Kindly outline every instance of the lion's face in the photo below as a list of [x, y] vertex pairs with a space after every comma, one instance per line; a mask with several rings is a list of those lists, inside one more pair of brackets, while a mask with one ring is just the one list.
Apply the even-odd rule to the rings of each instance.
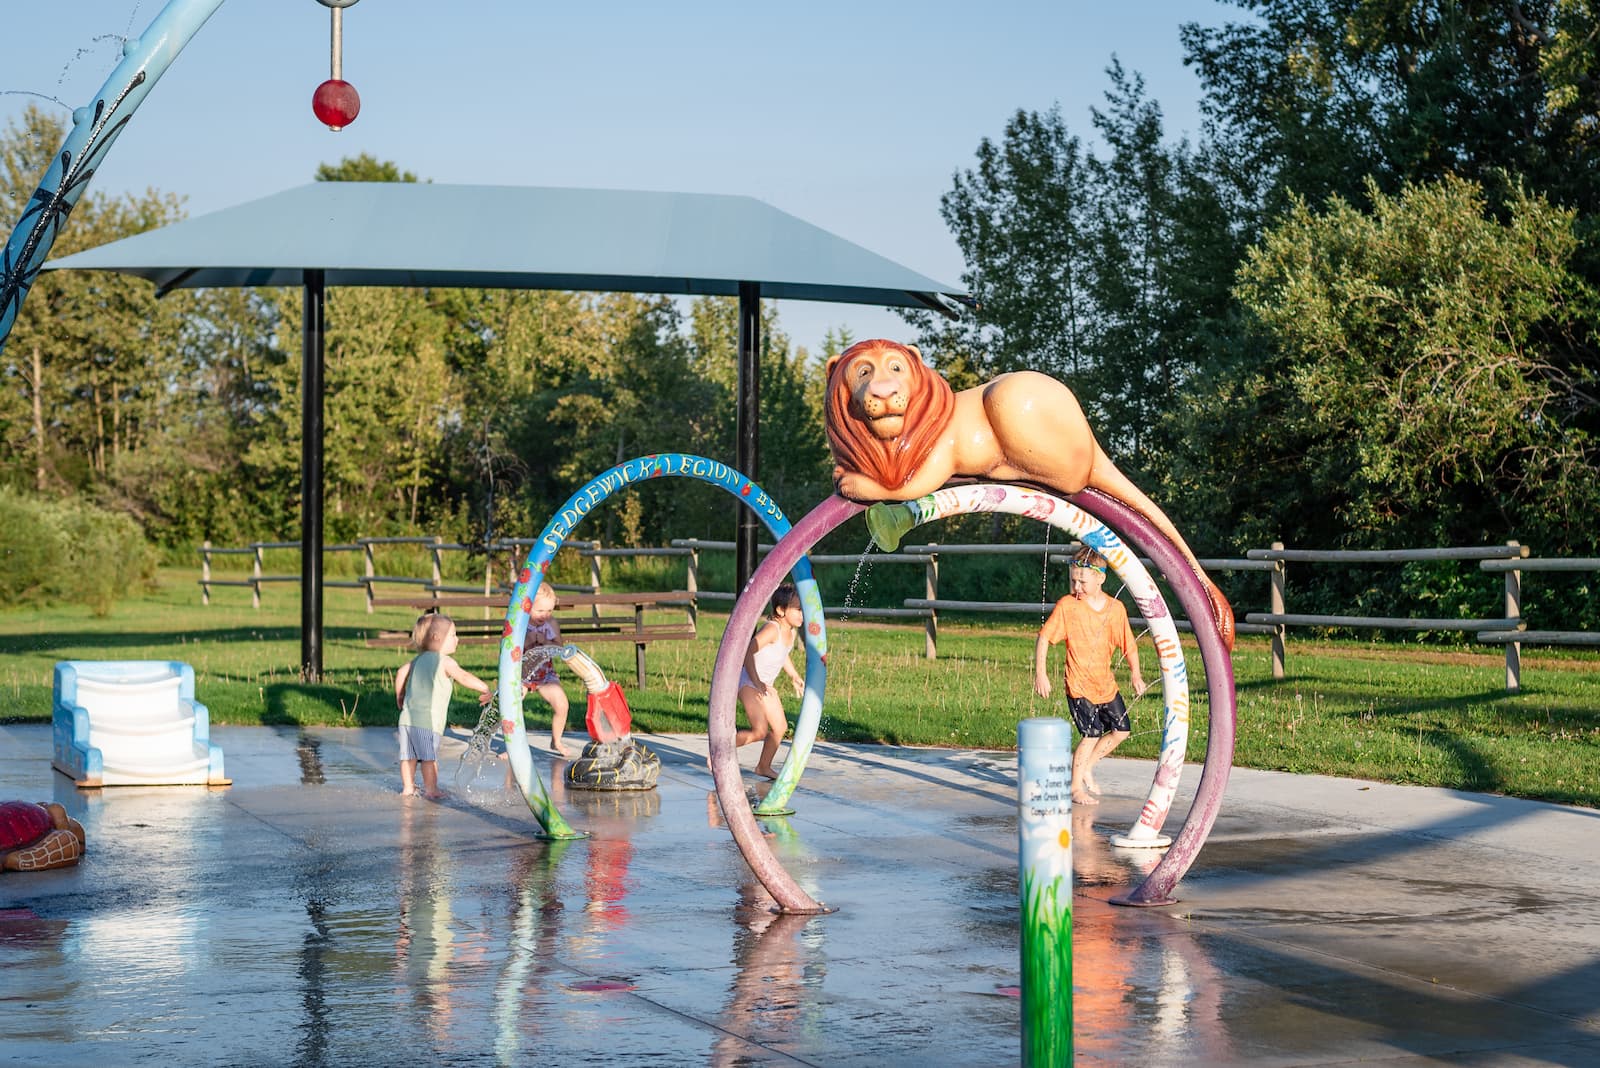
[[876, 348], [856, 355], [845, 368], [843, 381], [849, 392], [849, 408], [852, 415], [861, 420], [876, 438], [887, 441], [897, 438], [903, 432], [906, 414], [913, 392], [913, 374], [909, 358], [903, 352], [888, 348]]
[[927, 367], [916, 348], [884, 339], [865, 339], [827, 361], [826, 429], [836, 464], [842, 472], [856, 472], [886, 487], [901, 487], [924, 460], [951, 420], [954, 403], [953, 394], [945, 380]]

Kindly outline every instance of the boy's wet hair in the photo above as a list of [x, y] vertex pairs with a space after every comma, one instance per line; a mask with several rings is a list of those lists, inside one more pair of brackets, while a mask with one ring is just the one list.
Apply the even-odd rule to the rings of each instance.
[[441, 613], [430, 613], [420, 617], [413, 631], [413, 643], [422, 651], [439, 651], [456, 626], [452, 618]]
[[1107, 573], [1108, 563], [1105, 557], [1089, 546], [1083, 546], [1072, 555], [1070, 567], [1093, 569], [1098, 571], [1103, 575]]
[[800, 604], [800, 597], [794, 583], [783, 583], [775, 590], [772, 596], [770, 606], [770, 615], [776, 616], [791, 607]]

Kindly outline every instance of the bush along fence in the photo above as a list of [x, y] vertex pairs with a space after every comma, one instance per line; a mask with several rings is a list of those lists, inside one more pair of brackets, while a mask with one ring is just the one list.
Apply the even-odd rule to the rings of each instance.
[[[1244, 558], [1201, 559], [1202, 566], [1213, 572], [1265, 571], [1271, 579], [1267, 612], [1241, 612], [1238, 633], [1270, 635], [1273, 677], [1285, 678], [1288, 627], [1460, 632], [1475, 635], [1479, 642], [1504, 645], [1507, 691], [1520, 690], [1522, 644], [1600, 646], [1600, 631], [1529, 630], [1521, 616], [1523, 572], [1600, 572], [1600, 558], [1532, 558], [1528, 548], [1514, 541], [1501, 546], [1380, 550], [1330, 550], [1290, 549], [1275, 541], [1269, 549], [1250, 549]], [[1481, 571], [1504, 576], [1503, 615], [1479, 619], [1293, 614], [1288, 611], [1288, 564], [1348, 565], [1403, 564], [1418, 561], [1477, 561]], [[376, 596], [375, 590], [385, 584], [420, 586], [428, 593], [510, 593], [521, 556], [533, 539], [502, 539], [485, 546], [468, 546], [435, 537], [361, 538], [350, 544], [326, 546], [326, 552], [361, 552], [365, 573], [353, 579], [327, 579], [326, 586], [365, 589], [368, 609], [401, 601]], [[1045, 617], [1053, 603], [940, 599], [938, 595], [940, 558], [958, 556], [1032, 555], [1058, 567], [1068, 564], [1076, 544], [926, 544], [869, 556], [812, 554], [810, 561], [815, 566], [875, 564], [920, 565], [924, 570], [924, 597], [903, 599], [899, 606], [841, 605], [832, 609], [839, 618], [913, 619], [922, 621], [927, 659], [936, 659], [940, 611]], [[565, 546], [589, 561], [588, 585], [554, 584], [557, 590], [601, 593], [601, 561], [608, 558], [683, 557], [691, 623], [698, 622], [698, 601], [733, 602], [737, 594], [701, 588], [701, 553], [734, 551], [733, 542], [675, 538], [668, 547], [604, 548], [596, 542], [568, 541]], [[253, 606], [259, 607], [263, 584], [299, 581], [299, 574], [264, 574], [264, 553], [270, 550], [298, 550], [299, 542], [257, 542], [241, 548], [214, 547], [208, 541], [202, 545], [202, 603], [209, 604], [213, 585], [251, 587]], [[376, 549], [396, 545], [424, 546], [432, 568], [430, 577], [383, 574], [376, 570]], [[467, 552], [484, 556], [483, 582], [469, 586], [443, 582], [444, 553]], [[212, 557], [248, 553], [252, 558], [252, 574], [239, 580], [213, 577]], [[1192, 632], [1192, 625], [1180, 617], [1177, 628]], [[1139, 629], [1146, 622], [1135, 615], [1130, 624]], [[504, 580], [496, 580], [496, 564], [503, 566]]]

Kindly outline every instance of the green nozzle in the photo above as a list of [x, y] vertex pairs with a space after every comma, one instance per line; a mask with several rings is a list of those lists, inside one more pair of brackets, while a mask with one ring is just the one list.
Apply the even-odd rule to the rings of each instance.
[[904, 536], [918, 523], [913, 510], [906, 502], [879, 502], [869, 506], [866, 512], [866, 523], [872, 539], [883, 552], [895, 552]]

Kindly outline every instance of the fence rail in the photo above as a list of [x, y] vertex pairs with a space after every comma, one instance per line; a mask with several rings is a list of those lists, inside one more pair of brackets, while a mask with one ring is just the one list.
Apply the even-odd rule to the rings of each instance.
[[[1528, 570], [1530, 549], [1514, 540], [1498, 546], [1376, 550], [1325, 550], [1289, 549], [1277, 541], [1268, 549], [1248, 549], [1247, 558], [1272, 562], [1277, 569], [1272, 576], [1269, 612], [1246, 613], [1245, 619], [1252, 624], [1267, 624], [1276, 628], [1272, 643], [1272, 666], [1274, 678], [1285, 677], [1286, 626], [1316, 626], [1406, 630], [1458, 631], [1478, 635], [1481, 641], [1499, 641], [1505, 645], [1506, 689], [1513, 692], [1520, 690], [1522, 643], [1536, 633], [1552, 644], [1572, 644], [1549, 639], [1559, 631], [1528, 632], [1520, 615], [1521, 571]], [[1286, 564], [1290, 562], [1349, 565], [1406, 563], [1422, 561], [1478, 561], [1480, 569], [1504, 571], [1503, 615], [1487, 619], [1439, 619], [1290, 614], [1286, 610]], [[1499, 639], [1484, 638], [1486, 634], [1507, 635]]]
[[[1288, 549], [1281, 543], [1247, 552], [1245, 558], [1202, 558], [1201, 565], [1211, 572], [1270, 572], [1269, 610], [1243, 613], [1238, 632], [1270, 635], [1273, 676], [1284, 678], [1288, 627], [1309, 627], [1462, 632], [1486, 644], [1505, 646], [1507, 690], [1520, 690], [1522, 644], [1600, 646], [1600, 632], [1529, 628], [1521, 615], [1522, 573], [1600, 571], [1600, 558], [1533, 558], [1528, 547], [1514, 541], [1498, 546], [1378, 550]], [[1287, 564], [1342, 565], [1400, 564], [1419, 561], [1476, 561], [1482, 572], [1504, 576], [1503, 615], [1481, 619], [1290, 613], [1287, 609]], [[422, 586], [431, 592], [510, 592], [519, 566], [518, 552], [534, 544], [536, 539], [508, 538], [477, 547], [425, 537], [358, 538], [355, 543], [327, 546], [326, 552], [362, 552], [365, 573], [355, 580], [329, 580], [327, 586], [365, 588], [368, 612], [374, 608], [374, 588], [386, 584]], [[936, 659], [940, 611], [1045, 615], [1053, 606], [1048, 603], [950, 600], [937, 597], [940, 558], [974, 555], [1030, 555], [1043, 557], [1047, 565], [1067, 565], [1077, 544], [926, 544], [905, 546], [897, 553], [819, 554], [808, 557], [813, 566], [920, 565], [924, 570], [924, 597], [903, 599], [899, 606], [842, 606], [835, 611], [849, 618], [920, 619], [924, 625], [926, 658]], [[601, 561], [618, 558], [674, 558], [686, 561], [690, 617], [698, 624], [698, 602], [733, 602], [736, 593], [701, 589], [701, 552], [733, 552], [735, 542], [676, 538], [665, 547], [605, 548], [592, 541], [569, 541], [564, 544], [589, 560], [589, 585], [557, 584], [557, 590], [600, 593], [602, 584]], [[207, 542], [202, 547], [202, 600], [209, 605], [211, 586], [248, 586], [258, 608], [263, 584], [299, 581], [299, 576], [263, 574], [263, 553], [268, 550], [298, 550], [299, 542], [256, 542], [243, 547], [216, 547]], [[428, 578], [377, 573], [374, 546], [419, 545], [428, 547], [432, 575]], [[482, 587], [444, 584], [442, 559], [445, 552], [472, 552], [485, 556]], [[247, 579], [222, 579], [211, 576], [212, 556], [251, 554], [253, 570]], [[504, 553], [506, 581], [495, 583], [495, 566]], [[1193, 631], [1187, 619], [1175, 619], [1180, 630]], [[758, 555], [772, 551], [773, 545], [757, 545]]]
[[[368, 614], [375, 610], [379, 588], [386, 585], [419, 586], [433, 593], [509, 593], [515, 583], [518, 567], [517, 550], [533, 545], [536, 539], [507, 538], [476, 546], [447, 541], [437, 536], [413, 536], [405, 537], [362, 537], [352, 543], [324, 545], [324, 554], [362, 553], [364, 574], [354, 579], [324, 579], [324, 587], [364, 589]], [[301, 582], [300, 574], [264, 574], [266, 550], [300, 550], [300, 541], [253, 542], [243, 547], [217, 547], [206, 540], [200, 548], [202, 605], [210, 605], [212, 587], [250, 587], [253, 607], [260, 608], [262, 587], [271, 583]], [[378, 573], [374, 547], [418, 545], [429, 547], [431, 577]], [[485, 559], [483, 583], [470, 585], [443, 582], [443, 555], [449, 551], [482, 554]], [[251, 575], [241, 579], [216, 578], [212, 573], [212, 557], [249, 554], [252, 558]], [[556, 588], [576, 592], [599, 592], [600, 578], [597, 561], [591, 563], [591, 582], [586, 585], [554, 584]], [[564, 543], [580, 553], [598, 550], [598, 543], [574, 540]], [[496, 559], [506, 553], [506, 580], [498, 583], [494, 577]]]

